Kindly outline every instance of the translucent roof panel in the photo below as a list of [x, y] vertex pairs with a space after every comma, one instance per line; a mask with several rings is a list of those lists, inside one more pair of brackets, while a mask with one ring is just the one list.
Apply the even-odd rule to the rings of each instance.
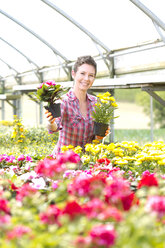
[[[79, 56], [88, 54], [97, 55], [104, 52], [104, 48], [95, 44], [91, 38], [76, 26], [42, 0], [4, 0], [1, 1], [0, 26], [0, 76], [5, 76], [24, 72], [36, 68], [41, 68], [75, 60]], [[100, 1], [92, 0], [85, 0], [81, 1], [73, 0], [50, 0], [49, 2], [56, 6], [80, 24], [110, 50], [118, 49], [129, 46], [136, 45], [143, 42], [159, 39], [160, 37], [150, 18], [146, 15], [129, 0], [104, 0]], [[165, 21], [164, 11], [165, 2], [161, 0], [140, 0], [160, 18]]]

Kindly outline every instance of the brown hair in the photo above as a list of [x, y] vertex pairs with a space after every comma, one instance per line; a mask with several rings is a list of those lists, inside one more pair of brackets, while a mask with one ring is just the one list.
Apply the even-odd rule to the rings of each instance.
[[73, 67], [74, 72], [76, 73], [78, 69], [78, 67], [79, 67], [84, 64], [88, 64], [93, 66], [95, 69], [95, 76], [97, 72], [97, 65], [95, 61], [92, 57], [88, 55], [89, 56], [84, 56], [78, 57], [76, 62], [75, 63]]

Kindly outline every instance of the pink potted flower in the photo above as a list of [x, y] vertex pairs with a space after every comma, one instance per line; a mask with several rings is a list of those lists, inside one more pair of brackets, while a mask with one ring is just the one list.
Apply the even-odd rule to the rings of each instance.
[[48, 81], [41, 83], [36, 92], [30, 93], [30, 94], [33, 98], [34, 101], [39, 103], [40, 102], [44, 102], [48, 103], [44, 106], [48, 111], [52, 113], [54, 117], [58, 117], [61, 116], [60, 106], [60, 102], [62, 95], [66, 93], [68, 90], [69, 89], [65, 88], [59, 84], [56, 84], [55, 81], [51, 80], [52, 81]]

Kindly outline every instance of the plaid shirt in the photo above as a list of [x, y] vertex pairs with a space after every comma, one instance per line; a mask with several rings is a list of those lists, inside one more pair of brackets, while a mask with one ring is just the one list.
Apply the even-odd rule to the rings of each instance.
[[53, 152], [53, 154], [57, 154], [61, 151], [61, 147], [65, 145], [65, 146], [72, 145], [75, 147], [78, 146], [85, 147], [83, 146], [87, 143], [91, 143], [94, 138], [93, 127], [94, 129], [94, 123], [91, 116], [91, 112], [94, 110], [94, 106], [97, 100], [98, 99], [94, 96], [87, 94], [87, 116], [86, 118], [82, 116], [80, 110], [79, 105], [79, 101], [72, 90], [70, 90], [64, 97], [61, 104], [61, 117], [56, 118], [55, 121], [57, 125], [58, 128], [57, 128], [56, 132], [59, 131], [59, 138], [56, 146]]

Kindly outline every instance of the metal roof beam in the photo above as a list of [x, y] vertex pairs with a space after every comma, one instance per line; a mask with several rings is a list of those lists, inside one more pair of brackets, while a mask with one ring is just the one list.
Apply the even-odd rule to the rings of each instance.
[[30, 63], [34, 64], [37, 68], [38, 69], [37, 71], [35, 70], [33, 70], [34, 74], [36, 75], [40, 82], [41, 80], [42, 76], [41, 78], [41, 73], [38, 72], [38, 71], [40, 68], [39, 66], [28, 57], [14, 46], [7, 41], [5, 40], [1, 37], [0, 38], [0, 39], [15, 50], [24, 57], [25, 57], [28, 62], [29, 63]]
[[159, 18], [151, 11], [143, 4], [138, 0], [129, 0], [135, 5], [142, 11], [153, 21], [165, 31], [165, 23]]
[[154, 25], [161, 38], [165, 45], [165, 37], [162, 33], [159, 26], [154, 22], [153, 23]]
[[0, 40], [1, 40], [9, 46], [13, 48], [15, 50], [25, 58], [27, 58], [25, 59], [29, 62], [27, 63], [32, 63], [34, 65], [39, 69], [39, 66], [28, 57], [18, 49], [10, 43], [1, 37], [0, 36]]
[[50, 44], [40, 36], [36, 33], [27, 27], [25, 25], [14, 18], [13, 17], [2, 10], [0, 8], [0, 13], [4, 15], [8, 18], [15, 22], [16, 23], [27, 31], [38, 39], [48, 47], [57, 55], [62, 58], [65, 62], [70, 62], [67, 58], [56, 49]]
[[80, 24], [66, 13], [54, 4], [47, 0], [40, 0], [43, 2], [48, 5], [48, 6], [52, 8], [68, 20], [73, 24], [76, 26], [89, 37], [96, 43], [102, 47], [106, 52], [110, 53], [111, 51], [110, 49], [97, 38], [83, 26]]
[[19, 72], [13, 67], [6, 62], [2, 59], [0, 57], [0, 61], [1, 61], [5, 64], [6, 64], [8, 68], [13, 70], [14, 71], [18, 74]]

